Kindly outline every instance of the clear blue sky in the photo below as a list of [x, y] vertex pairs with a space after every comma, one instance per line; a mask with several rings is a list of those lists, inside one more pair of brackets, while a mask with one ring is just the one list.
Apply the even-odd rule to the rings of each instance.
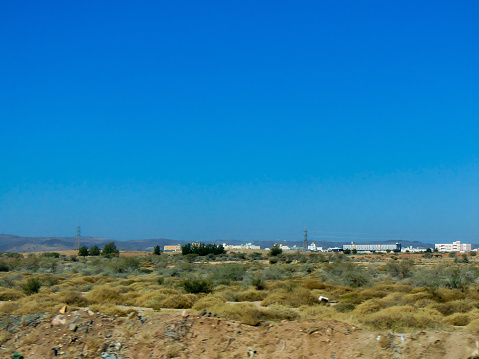
[[479, 3], [475, 1], [79, 1], [3, 1], [0, 5], [0, 232], [28, 236], [73, 236], [78, 222], [86, 235], [116, 239], [165, 238], [185, 240], [301, 240], [305, 225], [314, 239], [374, 240], [387, 238], [444, 242], [458, 240], [479, 243]]

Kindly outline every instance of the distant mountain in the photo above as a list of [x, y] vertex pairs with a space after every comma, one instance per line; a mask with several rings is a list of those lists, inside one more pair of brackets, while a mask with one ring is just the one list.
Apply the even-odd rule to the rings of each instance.
[[[71, 250], [75, 248], [75, 237], [24, 237], [7, 234], [0, 234], [0, 252], [34, 252]], [[191, 241], [185, 241], [161, 238], [155, 239], [143, 239], [122, 241], [97, 237], [81, 237], [81, 244], [90, 247], [96, 244], [100, 249], [108, 242], [114, 241], [119, 249], [125, 251], [152, 251], [154, 246], [159, 245], [162, 247], [166, 245], [184, 244]], [[376, 244], [393, 244], [397, 242], [401, 243], [403, 247], [434, 248], [434, 244], [416, 241], [407, 241], [388, 240], [384, 241], [372, 241], [367, 243]], [[261, 246], [261, 248], [271, 248], [274, 244], [279, 243], [292, 247], [296, 245], [298, 247], [302, 247], [303, 241], [274, 241], [266, 240], [264, 241], [251, 241], [253, 244]], [[351, 242], [344, 241], [340, 242], [313, 240], [308, 240], [309, 245], [314, 242], [317, 246], [326, 249], [332, 247], [342, 247], [343, 244], [350, 244]], [[238, 240], [216, 240], [211, 242], [218, 244], [241, 244], [247, 242]], [[478, 248], [479, 245], [473, 243], [472, 248]], [[357, 242], [358, 244], [367, 242]]]
[[[24, 237], [7, 234], [0, 234], [0, 252], [35, 252], [71, 250], [75, 248], [76, 237]], [[81, 236], [81, 244], [90, 247], [96, 244], [100, 249], [108, 242], [114, 241], [119, 249], [125, 251], [152, 251], [154, 246], [159, 245], [163, 247], [164, 245], [181, 244], [187, 243], [184, 241], [180, 241], [162, 238], [158, 239], [143, 239], [137, 240], [119, 241], [111, 239], [95, 237], [85, 237]]]

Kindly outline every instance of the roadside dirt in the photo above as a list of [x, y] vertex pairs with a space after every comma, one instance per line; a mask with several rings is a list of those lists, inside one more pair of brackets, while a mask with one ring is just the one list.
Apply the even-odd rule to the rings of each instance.
[[[327, 358], [331, 359], [354, 358], [479, 358], [478, 346], [479, 332], [421, 332], [404, 334], [371, 332], [337, 321], [315, 320], [306, 320], [269, 324], [253, 327], [237, 322], [219, 318], [175, 313], [150, 313], [147, 317], [134, 314], [127, 318], [108, 316], [84, 310], [59, 315], [48, 315], [33, 320], [17, 319], [18, 326], [6, 326], [9, 339], [4, 341], [0, 349], [0, 358], [11, 358], [14, 351], [21, 353], [25, 359], [36, 358], [96, 358], [119, 359], [170, 358], [199, 358], [203, 359], [226, 358]], [[2, 317], [3, 321], [12, 319]]]

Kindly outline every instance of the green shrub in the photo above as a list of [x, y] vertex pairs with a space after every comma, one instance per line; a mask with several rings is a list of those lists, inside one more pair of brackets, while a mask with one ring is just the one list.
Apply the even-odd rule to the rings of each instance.
[[200, 293], [210, 293], [213, 291], [213, 287], [211, 282], [207, 280], [201, 279], [187, 279], [182, 282], [181, 286], [185, 289], [186, 292], [195, 294]]
[[29, 278], [21, 287], [25, 294], [27, 295], [31, 295], [39, 292], [39, 291], [41, 287], [42, 286], [40, 281], [36, 278]]

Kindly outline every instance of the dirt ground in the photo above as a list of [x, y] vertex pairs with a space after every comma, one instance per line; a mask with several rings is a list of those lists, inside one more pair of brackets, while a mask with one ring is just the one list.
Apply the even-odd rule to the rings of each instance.
[[306, 320], [266, 324], [255, 327], [232, 321], [214, 317], [200, 316], [177, 312], [165, 314], [160, 312], [141, 316], [133, 314], [126, 318], [98, 314], [85, 309], [63, 314], [24, 318], [16, 318], [18, 325], [10, 318], [2, 317], [2, 326], [8, 330], [9, 337], [0, 348], [0, 358], [12, 358], [13, 352], [19, 352], [25, 359], [36, 358], [105, 358], [110, 359], [179, 358], [199, 358], [203, 359], [226, 358], [326, 358], [332, 359], [353, 358], [479, 358], [479, 332], [442, 332], [390, 333], [370, 332], [338, 321]]

